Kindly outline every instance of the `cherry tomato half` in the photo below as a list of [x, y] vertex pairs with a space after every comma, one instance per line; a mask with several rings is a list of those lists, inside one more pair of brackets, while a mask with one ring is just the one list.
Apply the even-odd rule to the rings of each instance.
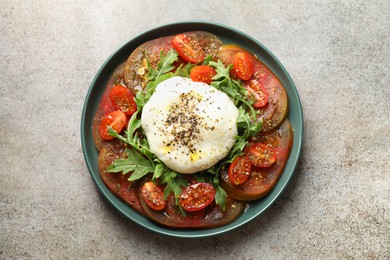
[[191, 69], [190, 74], [191, 79], [196, 82], [203, 82], [207, 84], [210, 84], [212, 80], [212, 76], [213, 77], [217, 74], [214, 68], [210, 66], [206, 65], [202, 65], [204, 66], [195, 66], [195, 67]]
[[144, 200], [149, 207], [155, 210], [161, 210], [165, 208], [166, 204], [166, 200], [164, 200], [164, 197], [162, 189], [153, 182], [149, 181], [151, 182], [145, 182], [141, 190], [142, 199]]
[[235, 54], [233, 65], [234, 70], [239, 78], [243, 80], [248, 80], [251, 78], [253, 71], [253, 66], [251, 61], [247, 54], [243, 52], [239, 52]]
[[105, 116], [104, 117], [101, 122], [99, 130], [102, 139], [107, 140], [112, 140], [114, 137], [109, 134], [108, 131], [108, 127], [110, 127], [118, 133], [120, 133], [123, 129], [127, 121], [127, 119], [126, 114], [122, 111], [118, 110], [110, 113]]
[[130, 90], [125, 87], [120, 85], [116, 85], [111, 89], [110, 94], [110, 99], [113, 106], [116, 110], [120, 110], [124, 112], [126, 115], [130, 116], [138, 109], [134, 100], [134, 96], [130, 91]]
[[247, 155], [250, 160], [252, 164], [258, 167], [268, 167], [272, 165], [276, 160], [276, 157], [275, 152], [273, 148], [262, 143], [254, 143], [250, 145]]
[[244, 183], [248, 178], [250, 174], [251, 170], [251, 162], [247, 156], [239, 156], [231, 163], [229, 167], [228, 174], [230, 180], [233, 184], [238, 185]]
[[262, 107], [266, 105], [268, 101], [268, 94], [266, 90], [263, 85], [262, 85], [256, 80], [251, 80], [248, 82], [246, 82], [244, 86], [248, 92], [248, 97], [255, 102], [252, 104], [254, 108], [258, 108]]
[[183, 59], [189, 62], [194, 63], [198, 63], [203, 61], [205, 55], [203, 50], [198, 42], [191, 37], [186, 35], [187, 34], [178, 34], [172, 39], [171, 43], [174, 48]]
[[213, 186], [209, 183], [204, 182], [195, 183], [190, 185], [186, 188], [185, 188], [180, 196], [179, 200], [181, 205], [185, 210], [190, 211], [197, 211], [203, 209], [209, 205], [214, 199], [216, 191]]

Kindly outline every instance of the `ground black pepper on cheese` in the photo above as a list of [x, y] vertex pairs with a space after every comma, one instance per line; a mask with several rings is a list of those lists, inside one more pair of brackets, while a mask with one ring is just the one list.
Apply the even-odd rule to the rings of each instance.
[[181, 173], [193, 173], [204, 170], [209, 168], [226, 156], [235, 142], [235, 137], [237, 134], [237, 124], [238, 110], [226, 94], [204, 83], [198, 82], [194, 82], [188, 78], [174, 77], [159, 84], [156, 88], [154, 93], [142, 111], [141, 124], [144, 130], [151, 149], [154, 154], [171, 169]]

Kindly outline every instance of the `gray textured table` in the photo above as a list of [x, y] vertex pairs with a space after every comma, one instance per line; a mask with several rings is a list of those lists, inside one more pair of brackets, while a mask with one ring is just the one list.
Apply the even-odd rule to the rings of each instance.
[[[0, 220], [0, 259], [16, 258], [61, 259], [67, 258], [170, 259], [174, 258], [251, 259], [263, 258], [270, 259], [290, 258], [295, 259], [390, 259], [390, 67], [390, 4], [389, 0], [375, 1], [350, 0], [340, 1], [197, 1], [193, 3], [186, 1], [49, 1], [36, 0], [22, 1], [1, 0], [0, 5]], [[183, 20], [201, 20], [221, 23], [238, 29], [252, 36], [268, 47], [280, 60], [289, 72], [300, 94], [305, 117], [305, 135], [302, 159], [293, 181], [279, 201], [263, 215], [239, 230], [217, 237], [195, 240], [170, 239], [147, 231], [118, 214], [99, 194], [84, 162], [80, 139], [80, 124], [83, 102], [94, 75], [107, 57], [121, 45], [144, 31], [160, 25]]]

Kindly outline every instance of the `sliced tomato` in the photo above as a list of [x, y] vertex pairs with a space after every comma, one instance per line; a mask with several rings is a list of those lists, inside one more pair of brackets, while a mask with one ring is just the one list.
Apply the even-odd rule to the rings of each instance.
[[124, 64], [121, 64], [115, 69], [107, 83], [102, 97], [99, 103], [99, 105], [93, 119], [92, 132], [95, 145], [98, 151], [100, 151], [105, 141], [102, 138], [100, 134], [100, 125], [103, 118], [108, 114], [116, 110], [113, 106], [109, 96], [111, 89], [116, 85], [123, 80], [123, 72]]
[[266, 144], [257, 142], [250, 145], [247, 155], [249, 159], [252, 164], [258, 167], [264, 167], [262, 168], [270, 167], [276, 160], [276, 155], [274, 149]]
[[204, 65], [200, 66], [195, 66], [195, 67], [191, 69], [190, 74], [191, 79], [196, 82], [203, 82], [207, 84], [210, 84], [212, 80], [212, 79], [217, 73], [215, 69], [211, 66], [207, 65]]
[[166, 205], [166, 201], [164, 199], [164, 195], [162, 189], [157, 185], [153, 182], [152, 181], [148, 182], [145, 182], [141, 190], [142, 199], [144, 200], [149, 207], [155, 210], [160, 210], [164, 209]]
[[198, 63], [203, 61], [204, 59], [205, 54], [198, 41], [192, 37], [184, 33], [175, 36], [171, 42], [171, 43], [174, 48], [183, 59], [189, 62], [194, 63]]
[[216, 191], [213, 186], [209, 183], [204, 182], [195, 183], [190, 185], [186, 188], [183, 191], [179, 198], [181, 206], [188, 211], [197, 211], [202, 209], [208, 206], [214, 199]]
[[[288, 159], [291, 149], [293, 137], [293, 132], [288, 119], [285, 119], [281, 126], [271, 132], [259, 134], [256, 138], [257, 142], [260, 142], [266, 144], [274, 149], [276, 156], [276, 161], [269, 167], [263, 168], [252, 165], [251, 172], [247, 180], [241, 184], [235, 186], [230, 180], [227, 170], [220, 171], [220, 185], [230, 196], [238, 200], [249, 201], [258, 199], [263, 197], [270, 193], [282, 174]], [[247, 152], [249, 152], [248, 148]]]
[[142, 200], [140, 200], [142, 208], [146, 214], [147, 217], [160, 224], [168, 227], [179, 228], [191, 228], [195, 229], [206, 228], [213, 228], [222, 226], [232, 222], [240, 216], [245, 209], [246, 202], [235, 200], [229, 197], [226, 198], [226, 210], [224, 211], [220, 209], [220, 207], [212, 203], [207, 207], [201, 210], [192, 212], [188, 210], [186, 216], [181, 213], [179, 208], [176, 204], [175, 196], [172, 194], [167, 197], [167, 205], [163, 210], [157, 211], [152, 209]]
[[[265, 89], [268, 96], [268, 102], [263, 106], [259, 112], [259, 117], [263, 122], [262, 132], [267, 132], [275, 129], [282, 124], [283, 120], [286, 118], [288, 111], [288, 99], [287, 94], [280, 80], [272, 73], [270, 69], [255, 56], [239, 46], [232, 44], [221, 46], [217, 54], [217, 58], [221, 60], [226, 66], [234, 63], [234, 58], [237, 53], [244, 52], [251, 60], [253, 67], [252, 79], [258, 81]], [[236, 74], [232, 68], [231, 74]]]
[[130, 90], [125, 87], [121, 85], [116, 85], [111, 89], [110, 94], [110, 99], [113, 106], [116, 110], [120, 110], [124, 112], [126, 115], [131, 116], [138, 109], [134, 100], [134, 96], [130, 91]]
[[247, 82], [246, 82], [244, 86], [248, 92], [248, 97], [255, 102], [251, 105], [255, 108], [260, 108], [266, 105], [268, 101], [268, 94], [265, 88], [256, 80], [251, 80]]
[[123, 159], [128, 157], [125, 151], [126, 147], [125, 143], [117, 139], [109, 142], [104, 142], [100, 151], [98, 159], [98, 168], [102, 179], [108, 188], [115, 194], [122, 199], [134, 209], [143, 215], [145, 214], [141, 206], [140, 201], [139, 195], [140, 187], [139, 182], [129, 182], [128, 180], [130, 173], [124, 175], [121, 173], [117, 173], [107, 172], [105, 169], [117, 159]]
[[240, 79], [245, 80], [249, 80], [252, 76], [253, 70], [253, 66], [251, 61], [248, 55], [244, 52], [237, 52], [234, 57], [233, 68], [236, 74]]
[[236, 185], [241, 184], [247, 180], [251, 171], [251, 162], [247, 156], [239, 156], [230, 164], [228, 172], [229, 178], [231, 182], [232, 183]]
[[165, 54], [172, 48], [170, 42], [173, 38], [173, 36], [166, 36], [149, 41], [142, 44], [135, 49], [128, 58], [125, 64], [123, 72], [124, 78], [124, 82], [129, 89], [134, 93], [136, 93], [146, 87], [145, 86], [148, 81], [147, 75], [148, 73], [148, 68], [147, 59], [153, 68], [156, 68], [158, 63], [160, 59], [160, 55], [161, 51]]
[[[172, 35], [151, 40], [144, 43], [135, 49], [127, 59], [123, 72], [124, 82], [132, 93], [136, 93], [145, 87], [148, 81], [147, 76], [148, 71], [147, 60], [148, 59], [150, 64], [153, 68], [157, 68], [157, 64], [160, 59], [160, 52], [167, 53], [172, 47], [171, 43], [176, 35]], [[197, 41], [204, 52], [204, 56], [210, 55], [214, 57], [222, 44], [221, 40], [213, 34], [203, 31], [193, 31], [189, 32], [185, 32], [186, 35]], [[173, 71], [181, 64], [185, 64], [189, 62], [179, 57], [179, 60], [173, 64], [176, 68]]]
[[110, 127], [118, 133], [120, 133], [123, 129], [127, 121], [127, 119], [126, 114], [122, 111], [117, 110], [119, 111], [115, 111], [108, 114], [102, 119], [99, 130], [100, 130], [100, 135], [102, 139], [107, 140], [112, 140], [114, 137], [109, 134], [108, 131], [108, 127]]

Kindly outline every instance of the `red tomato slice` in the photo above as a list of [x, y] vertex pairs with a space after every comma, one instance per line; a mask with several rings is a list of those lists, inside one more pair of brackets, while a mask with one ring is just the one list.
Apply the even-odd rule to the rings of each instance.
[[185, 34], [178, 34], [172, 39], [171, 43], [174, 48], [183, 59], [189, 62], [194, 63], [198, 63], [203, 61], [204, 59], [204, 52], [199, 43], [191, 37], [190, 37]]
[[263, 168], [271, 166], [276, 160], [276, 156], [273, 148], [262, 143], [254, 143], [250, 145], [247, 155], [250, 160], [252, 164], [258, 167], [263, 167]]
[[[275, 152], [276, 160], [270, 167], [262, 168], [252, 165], [251, 172], [247, 180], [243, 183], [239, 185], [234, 185], [230, 180], [227, 170], [220, 171], [220, 186], [226, 191], [229, 196], [238, 200], [247, 201], [255, 200], [263, 197], [270, 193], [277, 183], [282, 174], [288, 159], [291, 150], [293, 139], [293, 132], [288, 119], [285, 119], [281, 126], [271, 132], [263, 133], [257, 136], [256, 135], [257, 143], [267, 144], [269, 147], [270, 145]], [[249, 146], [247, 151], [249, 151]]]
[[101, 122], [105, 115], [116, 110], [113, 106], [110, 99], [109, 94], [112, 88], [119, 82], [123, 80], [123, 74], [124, 64], [121, 64], [115, 69], [107, 83], [103, 94], [98, 107], [95, 113], [93, 120], [92, 130], [93, 138], [95, 145], [99, 152], [102, 148], [105, 140], [103, 140], [100, 134], [100, 126]]
[[[156, 68], [159, 61], [161, 51], [166, 54], [173, 47], [171, 43], [176, 35], [168, 36], [151, 40], [142, 44], [135, 49], [128, 58], [123, 69], [124, 82], [132, 93], [137, 93], [141, 88], [145, 88], [146, 84], [148, 81], [147, 76], [148, 68], [146, 59], [149, 60], [151, 67]], [[209, 55], [215, 56], [222, 44], [221, 40], [213, 34], [203, 31], [193, 31], [189, 32], [185, 32], [186, 35], [197, 41], [204, 52], [205, 57]], [[176, 68], [182, 63], [186, 64], [189, 61], [185, 61], [181, 57], [178, 62], [173, 64]]]
[[134, 100], [134, 96], [126, 87], [119, 85], [117, 85], [111, 89], [110, 94], [110, 99], [113, 106], [116, 110], [120, 110], [124, 112], [126, 115], [130, 116], [138, 109]]
[[213, 186], [209, 183], [203, 182], [193, 184], [189, 185], [186, 189], [184, 189], [179, 199], [181, 205], [185, 210], [190, 211], [197, 211], [203, 209], [209, 205], [214, 199], [216, 191]]
[[141, 190], [142, 198], [145, 201], [149, 207], [155, 210], [161, 210], [165, 208], [166, 204], [166, 200], [164, 200], [164, 197], [162, 189], [154, 183], [150, 181], [151, 182], [146, 182], [143, 186]]
[[98, 167], [100, 175], [102, 179], [109, 189], [115, 194], [126, 202], [130, 206], [138, 212], [144, 215], [144, 211], [141, 205], [139, 196], [140, 186], [139, 182], [129, 182], [128, 180], [130, 173], [125, 175], [118, 173], [107, 172], [105, 169], [117, 159], [123, 159], [127, 158], [127, 153], [125, 152], [126, 144], [120, 140], [116, 139], [108, 142], [104, 142], [99, 154], [98, 161]]
[[[263, 106], [259, 114], [259, 119], [263, 120], [263, 125], [262, 132], [265, 133], [277, 128], [282, 124], [288, 113], [288, 98], [287, 93], [279, 79], [271, 72], [269, 68], [252, 54], [239, 46], [233, 44], [229, 44], [221, 47], [218, 52], [216, 58], [221, 60], [226, 65], [233, 64], [235, 55], [240, 52], [245, 52], [248, 57], [250, 57], [253, 67], [252, 79], [258, 81], [266, 90], [268, 97], [267, 105]], [[230, 74], [235, 74], [234, 70], [232, 69]]]
[[99, 130], [101, 135], [102, 139], [107, 140], [112, 140], [114, 137], [108, 134], [108, 127], [110, 127], [118, 133], [120, 133], [123, 129], [127, 121], [127, 119], [126, 114], [122, 111], [117, 110], [119, 111], [115, 111], [108, 114], [102, 119]]
[[238, 157], [231, 163], [228, 171], [228, 175], [230, 180], [233, 184], [238, 185], [244, 183], [248, 178], [250, 174], [251, 170], [251, 162], [247, 156], [242, 156]]
[[204, 66], [195, 66], [195, 67], [191, 69], [190, 74], [191, 79], [196, 82], [203, 82], [207, 84], [210, 84], [212, 80], [212, 76], [213, 77], [217, 74], [214, 68], [210, 66], [206, 65], [202, 65]]
[[185, 216], [181, 213], [179, 208], [176, 204], [174, 195], [172, 194], [167, 197], [167, 205], [163, 210], [159, 211], [152, 210], [141, 198], [140, 202], [143, 210], [146, 214], [146, 216], [159, 224], [169, 227], [178, 228], [189, 228], [194, 229], [219, 227], [230, 223], [239, 217], [245, 209], [245, 202], [232, 199], [228, 197], [226, 199], [226, 210], [222, 211], [218, 206], [212, 203], [204, 209], [192, 212], [188, 211]]
[[243, 52], [237, 52], [234, 58], [233, 66], [234, 70], [239, 78], [243, 80], [249, 80], [252, 76], [253, 70], [253, 66], [251, 61], [247, 54]]
[[259, 108], [262, 107], [266, 105], [268, 101], [268, 94], [265, 88], [256, 80], [252, 80], [250, 81], [245, 83], [245, 87], [248, 92], [248, 97], [255, 102], [251, 105], [255, 108]]

